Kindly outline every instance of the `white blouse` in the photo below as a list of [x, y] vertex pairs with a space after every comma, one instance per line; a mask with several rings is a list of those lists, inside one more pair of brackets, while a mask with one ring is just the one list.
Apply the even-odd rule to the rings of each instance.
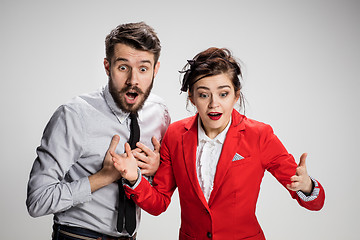
[[222, 149], [229, 127], [231, 124], [231, 118], [226, 128], [213, 139], [210, 139], [205, 133], [201, 125], [200, 117], [198, 120], [198, 141], [196, 157], [196, 163], [197, 175], [200, 186], [202, 190], [207, 201], [208, 202], [212, 191], [216, 169]]

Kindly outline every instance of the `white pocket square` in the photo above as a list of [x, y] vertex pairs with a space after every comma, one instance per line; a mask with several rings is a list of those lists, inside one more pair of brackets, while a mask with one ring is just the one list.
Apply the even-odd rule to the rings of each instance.
[[244, 157], [237, 153], [236, 153], [232, 160], [232, 161], [236, 161], [239, 160], [244, 159]]

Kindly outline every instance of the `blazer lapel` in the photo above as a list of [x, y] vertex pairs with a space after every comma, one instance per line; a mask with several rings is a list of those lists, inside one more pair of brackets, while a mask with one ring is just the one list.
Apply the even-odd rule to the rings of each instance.
[[232, 115], [232, 122], [225, 139], [221, 154], [218, 163], [214, 180], [213, 190], [212, 190], [209, 201], [210, 206], [215, 197], [220, 187], [222, 186], [224, 178], [230, 166], [231, 166], [232, 160], [237, 151], [239, 142], [241, 137], [240, 132], [246, 127], [242, 121], [244, 116], [240, 115], [236, 110], [233, 110]]
[[201, 201], [205, 206], [207, 206], [207, 202], [201, 189], [198, 181], [196, 167], [196, 162], [197, 140], [198, 136], [197, 127], [197, 119], [198, 113], [196, 116], [185, 125], [185, 128], [189, 131], [187, 131], [183, 134], [182, 139], [183, 154], [186, 170], [192, 186], [195, 192]]

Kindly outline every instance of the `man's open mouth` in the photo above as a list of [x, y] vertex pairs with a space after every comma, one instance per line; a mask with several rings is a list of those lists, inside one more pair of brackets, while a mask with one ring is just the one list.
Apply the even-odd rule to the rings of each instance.
[[137, 92], [133, 91], [128, 91], [127, 93], [126, 91], [125, 97], [126, 95], [125, 99], [126, 97], [126, 102], [129, 104], [133, 104], [135, 103], [137, 98], [140, 95]]

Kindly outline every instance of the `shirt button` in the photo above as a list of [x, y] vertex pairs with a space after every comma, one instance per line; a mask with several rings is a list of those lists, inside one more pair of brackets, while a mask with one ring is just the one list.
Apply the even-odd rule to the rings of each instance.
[[213, 237], [212, 236], [211, 232], [207, 232], [207, 237], [209, 238]]

